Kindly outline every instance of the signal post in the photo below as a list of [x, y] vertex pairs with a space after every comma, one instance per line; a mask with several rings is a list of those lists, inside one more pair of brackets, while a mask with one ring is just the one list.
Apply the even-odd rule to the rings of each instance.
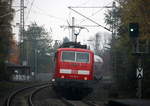
[[147, 46], [144, 51], [141, 51], [140, 49], [139, 34], [140, 36], [139, 31], [139, 24], [137, 23], [129, 23], [129, 35], [132, 41], [133, 46], [132, 47], [133, 51], [133, 55], [135, 55], [137, 57], [138, 61], [136, 71], [136, 77], [138, 81], [137, 95], [140, 100], [142, 97], [142, 86], [143, 72], [142, 55], [143, 56], [144, 56], [148, 54], [148, 49], [147, 51], [148, 46], [146, 45]]

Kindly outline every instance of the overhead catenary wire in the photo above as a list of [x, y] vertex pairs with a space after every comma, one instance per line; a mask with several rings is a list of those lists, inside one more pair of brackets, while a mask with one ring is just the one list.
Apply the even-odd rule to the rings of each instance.
[[40, 12], [36, 10], [33, 10], [33, 13], [37, 13], [38, 15], [42, 15], [47, 16], [51, 18], [56, 19], [62, 21], [66, 20], [60, 17], [55, 16], [47, 13]]
[[[37, 10], [38, 9], [39, 11], [36, 10], [33, 10], [35, 12], [41, 15], [47, 16], [53, 18], [53, 19], [57, 19], [58, 20], [64, 21], [65, 19], [62, 18], [61, 17], [58, 17], [46, 12], [46, 11], [36, 6], [35, 6]], [[41, 11], [41, 12], [40, 12]]]
[[83, 3], [80, 5], [85, 5], [91, 0], [88, 0]]
[[24, 4], [28, 7], [30, 1], [28, 0], [26, 0], [26, 4]]
[[[82, 2], [78, 2], [76, 3], [81, 3], [77, 5], [85, 5], [91, 0], [87, 0], [87, 1]], [[72, 0], [71, 1], [67, 4], [72, 4]]]
[[[108, 2], [110, 3], [106, 4], [106, 6], [103, 7], [98, 6], [96, 7], [92, 6], [88, 7], [73, 7], [76, 8], [101, 8], [99, 10], [95, 12], [91, 15], [88, 17], [91, 18], [92, 17], [101, 11], [105, 8], [112, 8], [112, 6], [107, 6], [108, 5], [109, 5], [113, 2]], [[80, 24], [85, 21], [87, 20], [85, 19], [84, 19], [78, 24]]]
[[95, 21], [88, 17], [84, 15], [70, 7], [67, 7], [76, 13], [82, 16], [92, 22], [105, 29], [110, 32], [113, 32], [111, 30], [101, 25]]
[[32, 0], [31, 5], [28, 12], [26, 17], [26, 21], [27, 21], [31, 11], [34, 3], [35, 1], [36, 0]]
[[[11, 14], [13, 14], [13, 11], [10, 12], [0, 16], [0, 18], [2, 18]], [[15, 13], [20, 11], [22, 9], [17, 9], [19, 10], [14, 11]]]

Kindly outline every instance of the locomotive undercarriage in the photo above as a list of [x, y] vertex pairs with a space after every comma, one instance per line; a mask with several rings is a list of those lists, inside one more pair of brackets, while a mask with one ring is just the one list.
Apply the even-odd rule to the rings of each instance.
[[53, 86], [54, 90], [62, 96], [67, 98], [70, 99], [81, 99], [85, 97], [93, 91], [93, 87], [94, 81], [90, 80], [82, 80], [66, 79], [55, 79], [55, 81], [53, 81]]

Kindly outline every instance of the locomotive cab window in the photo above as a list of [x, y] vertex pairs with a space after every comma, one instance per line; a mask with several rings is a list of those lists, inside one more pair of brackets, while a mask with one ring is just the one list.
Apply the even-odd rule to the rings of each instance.
[[76, 62], [87, 62], [85, 63], [89, 62], [89, 53], [79, 52], [77, 52], [76, 55]]
[[82, 63], [88, 63], [89, 61], [89, 53], [85, 52], [77, 52], [67, 51], [63, 51], [62, 54], [62, 61], [69, 62], [82, 62], [80, 63], [84, 62]]
[[75, 52], [65, 51], [62, 53], [62, 61], [73, 62], [75, 61]]

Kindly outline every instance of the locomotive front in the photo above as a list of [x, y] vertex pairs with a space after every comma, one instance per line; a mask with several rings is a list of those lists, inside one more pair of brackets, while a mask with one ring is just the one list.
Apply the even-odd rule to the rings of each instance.
[[67, 88], [71, 89], [78, 88], [91, 88], [93, 79], [93, 75], [94, 57], [94, 53], [91, 51], [86, 49], [74, 48], [59, 48], [57, 52], [55, 58], [56, 56], [55, 61], [56, 61], [55, 70], [54, 76], [52, 80], [54, 84], [57, 88]]

